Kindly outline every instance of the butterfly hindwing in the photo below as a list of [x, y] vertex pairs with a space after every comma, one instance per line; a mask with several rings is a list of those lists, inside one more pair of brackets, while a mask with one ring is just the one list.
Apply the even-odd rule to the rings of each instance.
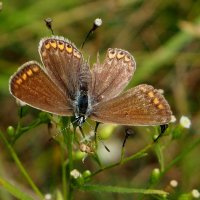
[[131, 89], [130, 89], [119, 96], [107, 101], [98, 104], [93, 107], [93, 111], [90, 117], [94, 120], [99, 122], [108, 123], [112, 123], [117, 124], [138, 126], [149, 125], [157, 125], [166, 124], [170, 122], [172, 113], [169, 106], [167, 102], [161, 93], [149, 85], [143, 84]]

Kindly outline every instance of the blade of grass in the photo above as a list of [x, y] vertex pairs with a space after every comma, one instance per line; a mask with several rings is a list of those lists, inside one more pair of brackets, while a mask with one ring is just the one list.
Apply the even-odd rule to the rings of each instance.
[[[129, 86], [130, 87], [137, 84], [151, 76], [153, 73], [167, 63], [171, 62], [172, 59], [178, 54], [181, 49], [193, 40], [195, 39], [195, 35], [187, 33], [183, 31], [181, 31], [167, 41], [166, 43], [153, 53], [148, 56], [149, 57], [143, 58], [143, 61], [137, 69], [137, 73], [136, 74], [130, 83]], [[194, 24], [199, 25], [200, 25], [200, 16], [196, 19]]]
[[42, 199], [44, 199], [44, 198], [38, 187], [37, 187], [29, 175], [19, 159], [13, 148], [10, 143], [9, 143], [4, 135], [4, 134], [1, 130], [0, 132], [0, 137], [3, 141], [8, 149], [13, 159], [18, 167], [20, 171], [27, 181], [38, 196]]
[[85, 185], [78, 189], [80, 189], [85, 191], [89, 191], [104, 192], [120, 193], [125, 194], [125, 193], [130, 194], [137, 193], [152, 195], [156, 195], [154, 194], [161, 195], [167, 195], [168, 193], [164, 191], [160, 190], [148, 189], [139, 189], [135, 188], [119, 187], [111, 186], [105, 185], [107, 186], [99, 185]]
[[200, 138], [194, 142], [190, 145], [184, 148], [181, 153], [166, 166], [164, 170], [161, 174], [162, 175], [164, 175], [168, 170], [172, 168], [172, 166], [173, 166], [182, 159], [190, 152], [195, 148], [200, 145]]
[[15, 186], [10, 183], [1, 177], [0, 178], [0, 186], [7, 190], [10, 193], [15, 197], [18, 199], [23, 200], [32, 200], [34, 199], [29, 196], [23, 191], [22, 191]]
[[153, 143], [148, 145], [138, 152], [128, 157], [124, 158], [124, 159], [119, 161], [119, 162], [109, 165], [105, 167], [103, 167], [90, 175], [88, 178], [92, 177], [100, 173], [101, 172], [112, 168], [126, 163], [130, 161], [131, 160], [138, 159], [147, 155], [147, 152], [152, 146], [153, 145], [155, 144]]

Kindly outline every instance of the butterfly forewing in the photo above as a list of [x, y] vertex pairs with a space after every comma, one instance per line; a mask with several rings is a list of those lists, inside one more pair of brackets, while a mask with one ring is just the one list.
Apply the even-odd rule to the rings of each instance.
[[[39, 46], [39, 52], [45, 68], [46, 69], [49, 76], [59, 88], [69, 96], [69, 98], [74, 99], [80, 83], [79, 79], [82, 73], [83, 72], [82, 67], [86, 67], [86, 65], [83, 59], [82, 55], [75, 46], [74, 44], [73, 44], [69, 41], [63, 38], [63, 37], [54, 36], [50, 38], [41, 39]], [[88, 69], [87, 73], [90, 73], [89, 69]]]
[[119, 96], [105, 102], [97, 104], [93, 107], [93, 111], [90, 117], [96, 121], [106, 123], [112, 123], [126, 125], [137, 125], [141, 126], [148, 125], [159, 125], [166, 124], [170, 122], [172, 113], [169, 106], [167, 102], [164, 98], [159, 91], [148, 85], [143, 84], [131, 89], [130, 89], [124, 93]]
[[106, 57], [103, 64], [100, 64], [98, 60], [96, 64], [94, 64], [92, 71], [92, 78], [91, 95], [94, 101], [94, 104], [100, 102], [113, 98], [121, 93], [127, 85], [132, 77], [134, 72], [136, 68], [136, 64], [133, 57], [132, 57], [130, 53], [124, 50], [115, 48], [116, 49], [114, 49], [109, 48], [107, 52]]
[[11, 77], [10, 82], [10, 91], [12, 95], [21, 101], [29, 105], [38, 109], [59, 115], [72, 115], [72, 109], [70, 100], [67, 97], [52, 81], [42, 69], [38, 63], [34, 61], [31, 61], [26, 63]]

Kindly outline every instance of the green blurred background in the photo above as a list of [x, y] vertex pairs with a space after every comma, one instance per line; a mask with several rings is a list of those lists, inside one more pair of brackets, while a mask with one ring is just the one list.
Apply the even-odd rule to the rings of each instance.
[[[200, 45], [200, 1], [190, 0], [178, 1], [170, 0], [166, 1], [154, 0], [100, 0], [96, 1], [82, 0], [58, 0], [54, 1], [46, 0], [41, 1], [25, 0], [17, 1], [5, 0], [0, 13], [0, 130], [5, 131], [9, 125], [16, 126], [18, 120], [16, 100], [9, 94], [8, 85], [9, 77], [20, 66], [25, 62], [31, 60], [40, 61], [38, 50], [38, 44], [41, 38], [52, 35], [45, 25], [44, 19], [48, 17], [53, 18], [53, 27], [55, 34], [64, 36], [80, 47], [95, 18], [99, 17], [103, 19], [103, 24], [89, 39], [82, 51], [86, 59], [90, 57], [91, 66], [95, 62], [98, 51], [102, 62], [106, 51], [110, 47], [122, 48], [132, 53], [137, 63], [137, 69], [129, 87], [132, 87], [140, 83], [148, 83], [155, 87], [164, 89], [165, 95], [171, 106], [178, 123], [182, 115], [188, 116], [192, 122], [192, 128], [183, 131], [179, 140], [168, 141], [164, 151], [166, 163], [172, 160], [189, 145], [200, 137], [199, 129], [200, 125]], [[55, 189], [60, 187], [61, 176], [60, 153], [58, 144], [51, 140], [46, 125], [42, 125], [26, 134], [17, 141], [14, 147], [23, 163], [31, 176], [44, 193], [53, 193]], [[153, 151], [148, 157], [102, 173], [95, 177], [93, 182], [111, 185], [130, 186], [144, 188], [152, 169], [159, 166]], [[183, 193], [188, 192], [195, 188], [200, 189], [200, 159], [199, 155], [200, 147], [198, 146], [172, 168], [161, 181], [158, 188], [165, 189], [171, 179], [176, 179], [179, 183], [178, 192]], [[22, 177], [7, 151], [4, 144], [0, 140], [0, 175], [28, 191], [29, 187]], [[136, 135], [129, 140], [126, 149], [127, 154], [132, 154], [149, 142], [151, 138], [149, 133], [152, 129], [142, 128], [136, 129]], [[77, 191], [76, 199], [134, 199], [131, 195], [97, 194]], [[96, 166], [89, 158], [85, 163], [77, 160], [77, 168], [81, 171], [87, 169], [94, 170]], [[116, 138], [123, 140], [123, 127], [117, 127], [111, 139]], [[24, 118], [24, 123], [29, 123], [36, 115], [38, 111], [30, 109], [30, 113]], [[0, 199], [9, 200], [13, 198], [0, 188]]]

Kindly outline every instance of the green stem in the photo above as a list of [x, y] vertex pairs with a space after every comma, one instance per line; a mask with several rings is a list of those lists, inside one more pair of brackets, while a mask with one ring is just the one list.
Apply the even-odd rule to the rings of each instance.
[[169, 163], [161, 174], [162, 176], [173, 166], [184, 157], [191, 151], [200, 144], [200, 138], [193, 143], [187, 147], [185, 147], [183, 151], [174, 159]]
[[7, 140], [3, 133], [3, 132], [0, 131], [0, 137], [3, 141], [8, 149], [13, 159], [21, 172], [27, 181], [38, 196], [42, 199], [44, 199], [43, 195], [36, 185], [35, 184], [23, 166], [17, 155], [11, 145]]
[[[73, 199], [73, 190], [70, 173], [73, 169], [73, 154], [72, 156], [73, 151], [73, 147], [74, 135], [70, 129], [70, 118], [62, 117], [62, 124], [61, 129], [63, 134], [64, 140], [65, 145], [66, 143], [67, 149], [68, 160], [67, 162], [67, 166], [66, 168], [66, 163], [63, 159], [63, 175], [62, 173], [63, 181], [63, 190], [64, 198], [65, 200], [69, 200]], [[68, 177], [68, 182], [67, 180]], [[65, 151], [65, 148], [64, 149]]]
[[105, 170], [107, 170], [114, 167], [121, 165], [130, 161], [131, 160], [140, 158], [145, 156], [148, 154], [146, 153], [152, 146], [153, 145], [155, 144], [153, 143], [151, 144], [150, 144], [145, 147], [141, 150], [135, 154], [134, 154], [131, 156], [127, 157], [122, 160], [119, 161], [119, 162], [109, 165], [98, 170], [92, 174], [91, 175], [89, 178], [94, 176]]
[[66, 168], [65, 153], [65, 149], [63, 148], [61, 148], [61, 152], [62, 162], [62, 180], [63, 194], [64, 200], [67, 199], [67, 179]]
[[[33, 198], [27, 194], [26, 193], [26, 192], [20, 190], [22, 189], [17, 188], [16, 185], [11, 184], [11, 183], [4, 179], [5, 178], [0, 177], [0, 183], [1, 187], [2, 187], [15, 197], [17, 198], [15, 199], [26, 200], [33, 200]], [[5, 197], [1, 196], [2, 197], [0, 198], [5, 200]], [[7, 197], [6, 199], [8, 199]]]
[[182, 159], [191, 151], [196, 147], [199, 145], [200, 145], [200, 138], [187, 147], [185, 147], [183, 151], [174, 159], [167, 165], [163, 171], [161, 171], [160, 178], [155, 182], [149, 185], [148, 188], [151, 188], [156, 186], [159, 182], [162, 177], [177, 163]]
[[21, 127], [21, 123], [19, 122], [16, 130], [16, 134], [14, 135], [17, 135], [13, 138], [12, 142], [12, 145], [15, 143], [20, 136], [31, 129], [35, 128], [36, 127], [42, 123], [40, 119], [37, 119], [29, 125], [25, 127]]

